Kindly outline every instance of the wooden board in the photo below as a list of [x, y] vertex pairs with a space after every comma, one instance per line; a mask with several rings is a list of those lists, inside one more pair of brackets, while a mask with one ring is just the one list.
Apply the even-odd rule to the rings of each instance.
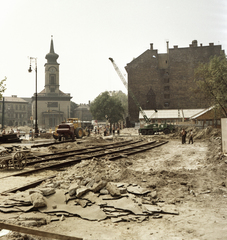
[[21, 226], [4, 223], [0, 222], [0, 228], [2, 229], [6, 229], [17, 232], [39, 236], [53, 239], [70, 240], [83, 240], [83, 238], [73, 237], [74, 236], [69, 236], [53, 233], [42, 231], [30, 228], [23, 227]]

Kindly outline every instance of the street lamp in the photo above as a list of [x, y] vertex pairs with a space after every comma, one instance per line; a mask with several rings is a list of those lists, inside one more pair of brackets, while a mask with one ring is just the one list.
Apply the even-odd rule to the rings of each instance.
[[28, 71], [29, 73], [32, 72], [32, 62], [36, 63], [35, 64], [35, 74], [36, 72], [35, 77], [36, 84], [35, 93], [35, 137], [38, 137], [38, 129], [37, 114], [37, 58], [30, 57], [30, 65]]

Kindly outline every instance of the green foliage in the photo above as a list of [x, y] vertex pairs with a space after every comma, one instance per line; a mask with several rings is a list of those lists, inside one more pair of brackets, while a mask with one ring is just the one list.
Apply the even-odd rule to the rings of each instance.
[[199, 94], [203, 94], [206, 99], [206, 100], [210, 102], [210, 105], [214, 105], [218, 108], [221, 109], [224, 116], [227, 117], [227, 93], [227, 61], [226, 57], [223, 53], [222, 55], [212, 57], [208, 63], [201, 63], [198, 67], [195, 72], [195, 80], [197, 84], [198, 88], [198, 92]]
[[74, 111], [78, 106], [78, 104], [74, 103], [76, 102], [70, 101], [70, 117], [73, 118], [74, 116]]
[[112, 93], [112, 97], [113, 96], [119, 99], [121, 102], [124, 109], [124, 117], [126, 117], [128, 110], [128, 98], [126, 94], [121, 91], [116, 91]]
[[115, 96], [110, 96], [109, 92], [105, 91], [107, 92], [104, 92], [97, 97], [95, 99], [90, 105], [90, 110], [94, 119], [100, 120], [104, 120], [106, 115], [111, 123], [116, 123], [120, 120], [123, 120], [124, 109], [120, 100]]
[[0, 100], [1, 100], [3, 96], [3, 92], [4, 93], [6, 89], [6, 85], [5, 82], [7, 78], [5, 77], [4, 79], [0, 81]]

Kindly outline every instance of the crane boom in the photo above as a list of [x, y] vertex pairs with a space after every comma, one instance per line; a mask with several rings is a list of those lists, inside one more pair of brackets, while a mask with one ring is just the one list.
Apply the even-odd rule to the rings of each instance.
[[109, 58], [109, 59], [112, 63], [114, 68], [119, 76], [124, 85], [128, 91], [129, 94], [132, 98], [142, 114], [146, 122], [146, 123], [150, 123], [150, 120], [145, 113], [137, 100], [135, 96], [131, 90], [128, 86], [128, 84], [126, 80], [118, 67], [114, 61], [113, 58]]

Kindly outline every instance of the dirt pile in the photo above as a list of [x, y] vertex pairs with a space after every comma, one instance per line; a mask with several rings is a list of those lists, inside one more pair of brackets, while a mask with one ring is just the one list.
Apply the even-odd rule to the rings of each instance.
[[[190, 130], [192, 130], [194, 140], [195, 139], [208, 139], [212, 137], [212, 138], [221, 137], [221, 130], [216, 128], [209, 127], [205, 128], [191, 127], [185, 127], [186, 132], [189, 133]], [[179, 138], [181, 135], [182, 128], [178, 127], [177, 127], [175, 131], [175, 133], [169, 135], [175, 138]]]

